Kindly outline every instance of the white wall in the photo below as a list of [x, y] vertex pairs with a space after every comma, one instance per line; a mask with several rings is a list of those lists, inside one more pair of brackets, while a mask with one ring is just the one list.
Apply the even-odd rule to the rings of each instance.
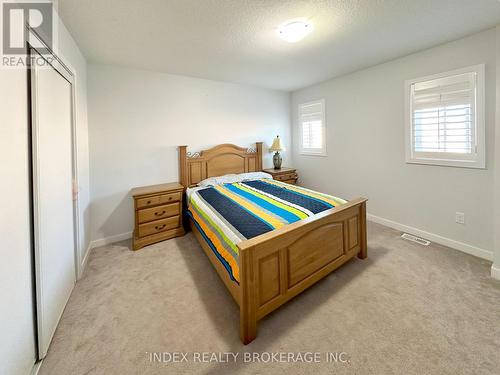
[[494, 199], [495, 201], [494, 205], [495, 209], [494, 226], [494, 231], [495, 237], [494, 241], [495, 249], [494, 262], [491, 273], [494, 278], [500, 279], [500, 199], [500, 26], [496, 26], [496, 31], [496, 73], [497, 71], [496, 79], [496, 120], [495, 143], [495, 161], [494, 165], [495, 169]]
[[[3, 197], [0, 219], [0, 236], [2, 243], [0, 250], [0, 302], [0, 374], [28, 374], [32, 370], [36, 357], [33, 312], [33, 295], [32, 284], [29, 217], [28, 159], [27, 74], [25, 70], [12, 70], [0, 69], [0, 160], [0, 196]], [[64, 26], [59, 23], [59, 54], [68, 64], [74, 68], [77, 76], [77, 109], [78, 147], [79, 179], [81, 191], [80, 200], [81, 232], [86, 234], [80, 240], [80, 258], [88, 246], [88, 210], [89, 201], [87, 127], [86, 113], [87, 109], [86, 82], [86, 62]]]
[[[193, 152], [222, 143], [232, 143], [247, 147], [258, 141], [262, 141], [269, 145], [278, 133], [288, 146], [290, 141], [289, 128], [290, 119], [289, 94], [246, 86], [174, 75], [122, 68], [114, 66], [89, 65], [89, 130], [91, 185], [91, 236], [95, 246], [103, 243], [102, 239], [115, 240], [128, 237], [133, 228], [133, 205], [129, 192], [132, 187], [178, 180], [178, 145], [188, 145]], [[272, 166], [271, 155], [266, 153], [264, 165]], [[291, 164], [290, 156], [284, 153], [284, 165]]]
[[27, 136], [27, 126], [28, 122], [26, 108], [27, 104], [26, 71], [10, 71], [0, 69], [0, 157], [2, 161], [0, 165], [0, 196], [4, 197], [0, 219], [0, 236], [2, 243], [0, 250], [0, 286], [0, 302], [0, 374], [28, 374], [35, 360], [35, 350], [33, 316], [29, 216], [29, 208]]
[[[368, 212], [373, 215], [422, 230], [445, 238], [432, 237], [491, 260], [494, 240], [493, 222], [494, 140], [495, 129], [496, 41], [495, 30], [491, 29], [465, 38], [296, 91], [292, 95], [293, 130], [294, 134], [293, 159], [304, 185], [347, 198], [362, 196], [369, 198]], [[405, 164], [404, 122], [404, 80], [424, 76], [481, 63], [486, 63], [486, 113], [487, 169], [483, 170]], [[320, 98], [326, 98], [327, 146], [328, 157], [315, 157], [298, 155], [297, 107], [300, 103]], [[467, 225], [455, 224], [455, 211], [465, 212]]]

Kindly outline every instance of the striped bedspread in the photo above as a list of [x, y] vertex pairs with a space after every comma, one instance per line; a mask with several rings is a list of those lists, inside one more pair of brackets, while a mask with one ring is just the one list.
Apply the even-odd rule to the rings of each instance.
[[268, 179], [260, 179], [249, 181], [219, 185], [213, 187], [199, 188], [189, 192], [188, 213], [213, 252], [226, 269], [232, 280], [239, 284], [238, 243], [297, 221], [311, 216], [346, 202], [345, 200], [300, 187]]

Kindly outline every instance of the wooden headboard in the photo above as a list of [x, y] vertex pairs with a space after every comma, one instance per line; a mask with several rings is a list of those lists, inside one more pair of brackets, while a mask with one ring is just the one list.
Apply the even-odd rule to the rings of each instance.
[[255, 148], [244, 148], [231, 144], [221, 144], [210, 149], [192, 153], [187, 151], [187, 146], [179, 146], [179, 160], [180, 182], [185, 188], [190, 187], [195, 185], [204, 179], [211, 177], [234, 173], [256, 172], [262, 170], [262, 142], [257, 142]]

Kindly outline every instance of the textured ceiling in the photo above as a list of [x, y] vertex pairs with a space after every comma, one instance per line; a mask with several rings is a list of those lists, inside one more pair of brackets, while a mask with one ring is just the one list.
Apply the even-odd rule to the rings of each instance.
[[[494, 0], [225, 0], [59, 0], [59, 13], [89, 62], [110, 64], [252, 85], [281, 90], [294, 90], [338, 75], [347, 73], [464, 36], [500, 24], [500, 1]], [[314, 32], [298, 43], [292, 45], [276, 37], [276, 28], [285, 21], [303, 16], [314, 23]]]

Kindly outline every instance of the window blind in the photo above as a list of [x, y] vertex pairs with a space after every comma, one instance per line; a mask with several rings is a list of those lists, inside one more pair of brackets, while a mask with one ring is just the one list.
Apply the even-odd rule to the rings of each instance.
[[300, 105], [300, 119], [302, 135], [302, 150], [306, 152], [315, 153], [320, 153], [324, 152], [324, 105], [322, 100], [317, 102], [304, 104]]
[[476, 152], [475, 115], [476, 89], [476, 72], [460, 74], [411, 84], [412, 111], [411, 116], [414, 153], [442, 153], [471, 154]]

